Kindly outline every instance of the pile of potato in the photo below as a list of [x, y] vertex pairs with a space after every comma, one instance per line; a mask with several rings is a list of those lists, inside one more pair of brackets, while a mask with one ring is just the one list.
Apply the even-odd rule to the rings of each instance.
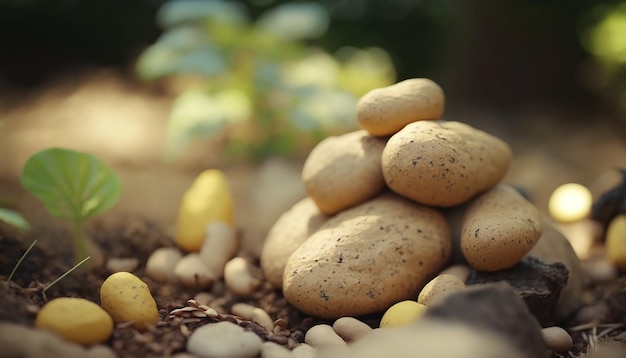
[[444, 108], [444, 94], [440, 86], [428, 79], [418, 78], [403, 81], [391, 86], [373, 90], [361, 98], [357, 106], [357, 119], [361, 130], [323, 140], [312, 150], [303, 167], [302, 178], [308, 196], [296, 204], [277, 221], [268, 234], [260, 258], [265, 277], [275, 286], [282, 289], [287, 300], [303, 312], [325, 318], [361, 315], [381, 311], [402, 300], [415, 300], [426, 283], [452, 263], [453, 233], [458, 232], [457, 244], [464, 260], [477, 270], [495, 271], [512, 267], [532, 248], [542, 234], [541, 217], [538, 210], [514, 189], [500, 184], [512, 160], [512, 150], [503, 140], [463, 123], [441, 120]]

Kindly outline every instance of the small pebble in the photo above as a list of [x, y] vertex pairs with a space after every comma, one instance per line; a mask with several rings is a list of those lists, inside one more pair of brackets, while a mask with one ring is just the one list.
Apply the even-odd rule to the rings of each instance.
[[108, 271], [112, 273], [122, 271], [133, 271], [137, 268], [139, 264], [139, 260], [136, 258], [123, 258], [113, 257], [108, 259], [105, 266]]
[[267, 341], [262, 344], [261, 349], [261, 358], [289, 358], [293, 357], [291, 351], [284, 346], [271, 341]]
[[295, 358], [314, 358], [316, 355], [316, 349], [310, 345], [305, 343], [303, 343], [295, 347], [292, 351], [292, 356]]
[[245, 259], [241, 257], [235, 257], [226, 264], [224, 268], [224, 281], [229, 292], [236, 296], [243, 297], [250, 296], [259, 286], [262, 282], [260, 279], [260, 272], [255, 272], [253, 266]]
[[333, 330], [348, 343], [353, 342], [359, 339], [366, 334], [372, 331], [372, 328], [363, 322], [353, 317], [343, 317], [336, 320], [333, 324]]
[[60, 297], [52, 300], [45, 304], [38, 313], [35, 322], [35, 327], [52, 330], [68, 341], [84, 345], [90, 345], [104, 342], [109, 339], [113, 331], [113, 320], [110, 315], [97, 304], [82, 298], [78, 298]]
[[570, 350], [573, 346], [573, 341], [571, 336], [563, 328], [555, 326], [550, 327], [542, 328], [542, 335], [545, 343], [548, 348], [554, 351], [559, 352], [566, 352]]
[[189, 338], [187, 342], [187, 351], [199, 357], [216, 358], [253, 358], [259, 356], [263, 342], [259, 336], [252, 332], [246, 331], [241, 327], [229, 322], [224, 321], [220, 322], [207, 324], [196, 329]]
[[176, 278], [174, 273], [176, 266], [181, 259], [183, 255], [177, 248], [171, 247], [163, 247], [154, 251], [147, 260], [146, 267], [146, 274], [152, 278], [160, 282], [166, 282]]
[[266, 311], [260, 308], [254, 308], [252, 312], [252, 314], [251, 321], [252, 321], [264, 327], [269, 332], [273, 332], [274, 326], [274, 322]]
[[202, 292], [198, 292], [194, 297], [194, 300], [199, 304], [206, 305], [210, 305], [210, 303], [216, 298], [212, 294], [207, 292], [201, 291]]
[[618, 270], [614, 263], [609, 260], [606, 256], [599, 258], [595, 258], [582, 262], [585, 269], [589, 275], [589, 278], [594, 282], [607, 282], [618, 277]]
[[214, 277], [218, 279], [223, 276], [226, 263], [235, 256], [239, 247], [239, 241], [232, 226], [224, 222], [218, 221], [210, 222], [206, 227], [206, 231], [205, 238], [199, 253], [202, 260]]
[[406, 300], [397, 303], [388, 308], [382, 317], [380, 323], [380, 328], [402, 326], [411, 324], [420, 318], [424, 313], [426, 309], [426, 306], [411, 300]]
[[214, 281], [215, 277], [211, 271], [206, 266], [200, 257], [197, 253], [190, 253], [183, 257], [176, 266], [174, 273], [177, 279], [183, 284], [188, 287], [205, 288], [211, 285]]
[[330, 325], [324, 324], [319, 324], [310, 328], [306, 333], [304, 341], [311, 346], [317, 349], [317, 348], [333, 346], [343, 346], [348, 345], [333, 329]]
[[239, 302], [241, 303], [236, 303], [231, 306], [231, 313], [234, 315], [241, 317], [243, 319], [248, 320], [252, 320], [253, 314], [253, 312], [256, 307], [252, 305], [245, 303], [243, 303]]

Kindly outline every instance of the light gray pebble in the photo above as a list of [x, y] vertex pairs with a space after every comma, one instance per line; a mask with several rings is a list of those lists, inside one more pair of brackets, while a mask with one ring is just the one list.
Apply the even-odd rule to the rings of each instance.
[[311, 358], [315, 357], [317, 350], [313, 347], [308, 344], [304, 343], [299, 345], [292, 350], [292, 354], [293, 358]]
[[554, 351], [559, 352], [566, 352], [573, 348], [573, 342], [572, 338], [567, 331], [560, 327], [556, 326], [551, 327], [547, 327], [542, 329], [542, 335], [546, 346]]
[[292, 352], [284, 346], [276, 343], [268, 341], [263, 343], [261, 347], [261, 358], [292, 358]]
[[305, 343], [306, 343], [315, 348], [318, 348], [332, 346], [346, 346], [347, 344], [333, 329], [330, 325], [324, 324], [319, 324], [310, 328], [307, 332], [305, 336]]
[[372, 330], [372, 328], [365, 323], [353, 317], [341, 317], [334, 322], [332, 327], [335, 332], [347, 342], [352, 342], [357, 340]]
[[212, 324], [207, 324], [195, 330], [189, 338], [187, 342], [187, 351], [200, 357], [213, 358], [256, 358], [261, 351], [262, 342], [261, 338], [252, 332], [246, 331], [241, 327], [229, 322], [224, 321]]

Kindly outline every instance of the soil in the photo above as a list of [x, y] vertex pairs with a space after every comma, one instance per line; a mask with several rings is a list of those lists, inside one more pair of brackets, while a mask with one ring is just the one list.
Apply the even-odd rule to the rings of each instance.
[[[74, 271], [44, 292], [45, 287], [72, 267], [70, 232], [67, 228], [51, 224], [40, 206], [21, 191], [17, 179], [22, 164], [29, 154], [40, 148], [60, 144], [48, 141], [46, 126], [55, 130], [60, 126], [76, 128], [87, 112], [102, 113], [106, 121], [125, 123], [125, 118], [134, 118], [133, 125], [142, 121], [149, 122], [152, 133], [163, 134], [167, 109], [163, 97], [98, 73], [79, 84], [66, 84], [26, 100], [6, 110], [0, 110], [8, 122], [6, 128], [14, 135], [0, 135], [5, 150], [0, 155], [11, 154], [0, 159], [0, 195], [19, 202], [15, 207], [33, 224], [33, 230], [24, 236], [5, 229], [0, 236], [0, 319], [32, 327], [39, 307], [55, 297], [82, 297], [99, 303], [99, 287], [110, 273], [103, 268]], [[158, 135], [145, 143], [144, 148], [124, 146], [108, 139], [98, 142], [77, 132], [59, 132], [57, 140], [68, 146], [92, 152], [109, 162], [121, 176], [125, 186], [125, 194], [113, 216], [124, 219], [110, 221], [111, 216], [94, 219], [86, 231], [106, 257], [133, 257], [139, 259], [139, 267], [133, 272], [148, 284], [160, 309], [160, 322], [155, 328], [141, 334], [129, 327], [118, 326], [107, 344], [121, 357], [158, 357], [183, 352], [188, 335], [198, 326], [217, 321], [210, 318], [181, 319], [168, 317], [173, 309], [185, 307], [199, 292], [174, 283], [160, 283], [145, 275], [145, 264], [148, 257], [156, 248], [173, 245], [171, 224], [181, 195], [199, 169], [217, 165], [201, 153], [183, 158], [181, 166], [169, 167], [158, 164]], [[515, 161], [505, 182], [523, 187], [545, 213], [548, 194], [560, 183], [574, 181], [586, 184], [595, 191], [606, 188], [605, 174], [626, 163], [615, 153], [624, 153], [623, 133], [615, 131], [609, 121], [587, 122], [577, 120], [568, 112], [553, 115], [552, 109], [543, 108], [509, 116], [508, 122], [497, 121], [501, 114], [467, 109], [450, 109], [447, 116], [469, 123], [494, 134], [508, 142], [514, 149]], [[575, 344], [572, 351], [552, 357], [584, 356], [590, 347], [604, 341], [626, 345], [623, 295], [615, 295], [626, 290], [626, 275], [623, 271], [618, 278], [606, 282], [589, 282], [584, 295], [585, 305], [591, 307], [601, 303], [615, 308], [621, 315], [583, 322], [573, 319], [558, 323], [572, 334]], [[242, 320], [236, 322], [266, 339], [289, 346], [302, 341], [308, 328], [324, 321], [301, 313], [288, 304], [280, 292], [266, 283], [251, 297], [243, 299], [232, 296], [220, 280], [210, 288], [207, 305], [224, 314], [221, 319], [235, 319], [227, 314], [234, 303], [243, 302], [262, 308], [274, 319], [284, 319], [287, 331], [282, 338], [271, 337], [260, 325]], [[247, 230], [255, 213], [242, 204], [250, 193], [241, 188], [255, 188], [248, 181], [232, 185], [240, 221]], [[35, 238], [38, 242], [19, 266], [10, 282], [5, 281], [18, 260]], [[360, 318], [373, 327], [379, 326], [380, 314]], [[40, 136], [31, 136], [30, 128], [40, 128]], [[600, 243], [596, 259], [601, 259], [603, 255]], [[125, 130], [111, 127], [122, 137]], [[235, 177], [248, 177], [240, 172]], [[268, 229], [269, 221], [260, 229]]]

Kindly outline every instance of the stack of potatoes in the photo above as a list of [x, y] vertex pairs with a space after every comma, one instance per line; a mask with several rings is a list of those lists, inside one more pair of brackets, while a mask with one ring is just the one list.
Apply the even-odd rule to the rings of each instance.
[[[361, 98], [357, 106], [357, 119], [361, 130], [323, 140], [312, 150], [303, 167], [302, 177], [308, 196], [282, 215], [269, 232], [261, 256], [261, 265], [267, 279], [275, 286], [282, 289], [287, 300], [299, 310], [318, 317], [329, 318], [360, 315], [383, 311], [395, 303], [407, 299], [415, 300], [426, 283], [452, 262], [453, 231], [459, 231], [458, 246], [466, 262], [477, 270], [495, 271], [512, 267], [535, 245], [542, 232], [541, 218], [537, 209], [512, 188], [499, 184], [506, 173], [512, 159], [512, 151], [506, 143], [496, 137], [463, 123], [440, 120], [444, 109], [444, 94], [440, 86], [426, 78], [414, 78], [371, 91]], [[452, 229], [447, 211], [456, 211], [460, 227]]]

